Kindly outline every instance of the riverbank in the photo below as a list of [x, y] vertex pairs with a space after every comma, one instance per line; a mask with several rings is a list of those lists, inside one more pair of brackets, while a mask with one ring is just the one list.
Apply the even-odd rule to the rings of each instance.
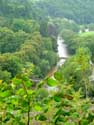
[[67, 46], [64, 42], [64, 39], [59, 36], [57, 38], [57, 52], [59, 59], [59, 61], [58, 61], [56, 66], [51, 69], [51, 71], [46, 75], [49, 77], [51, 77], [56, 71], [60, 66], [62, 66], [68, 57], [69, 55], [67, 50]]

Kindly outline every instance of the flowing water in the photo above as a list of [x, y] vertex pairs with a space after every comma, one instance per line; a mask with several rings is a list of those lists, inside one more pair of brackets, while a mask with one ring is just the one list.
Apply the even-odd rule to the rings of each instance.
[[[65, 44], [63, 39], [60, 37], [58, 37], [57, 42], [57, 48], [58, 52], [57, 53], [60, 59], [57, 63], [57, 65], [55, 69], [54, 68], [55, 71], [54, 70], [51, 77], [54, 78], [53, 73], [54, 75], [54, 73], [57, 69], [63, 65], [68, 57], [68, 53], [66, 44]], [[50, 86], [47, 87], [48, 91], [57, 91], [57, 87], [48, 87]]]
[[60, 37], [58, 37], [57, 42], [58, 47], [57, 45], [58, 53], [58, 55], [60, 59], [58, 63], [57, 62], [57, 67], [58, 67], [64, 64], [64, 63], [68, 57], [68, 53], [66, 44], [65, 44], [63, 39]]

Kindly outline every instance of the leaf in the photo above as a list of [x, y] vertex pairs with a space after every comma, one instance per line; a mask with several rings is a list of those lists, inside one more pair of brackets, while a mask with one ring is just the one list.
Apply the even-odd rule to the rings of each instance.
[[56, 117], [59, 116], [62, 114], [62, 110], [63, 109], [59, 108], [54, 116], [54, 118], [58, 118]]
[[76, 119], [79, 118], [79, 113], [75, 112], [72, 114], [72, 117]]
[[22, 79], [14, 78], [12, 82], [17, 85], [21, 84], [22, 83]]
[[48, 78], [47, 81], [48, 86], [57, 86], [58, 84], [57, 80], [56, 80], [52, 78]]
[[8, 89], [7, 91], [5, 91], [1, 93], [1, 97], [7, 97], [11, 95], [11, 93]]
[[27, 100], [23, 100], [21, 103], [23, 104], [21, 106], [25, 108], [25, 109], [28, 108], [29, 104]]
[[54, 99], [56, 102], [61, 102], [62, 100], [62, 98], [60, 96], [56, 95], [55, 94]]
[[55, 125], [60, 125], [57, 123], [61, 122], [64, 123], [64, 118], [59, 116], [55, 118], [54, 121]]
[[89, 113], [88, 116], [88, 118], [87, 118], [89, 121], [93, 121], [94, 118], [94, 114], [93, 113]]
[[85, 111], [87, 111], [89, 109], [89, 105], [87, 104], [83, 104], [82, 106], [82, 110]]
[[81, 121], [81, 125], [88, 125], [88, 123], [89, 125], [88, 120], [84, 119]]
[[25, 92], [24, 92], [23, 88], [20, 88], [19, 91], [18, 89], [16, 94], [20, 95], [24, 95]]
[[37, 105], [34, 106], [34, 109], [37, 111], [42, 111], [42, 107], [41, 106], [37, 104]]
[[62, 106], [69, 106], [70, 105], [70, 101], [69, 100], [65, 98], [62, 102]]
[[41, 114], [39, 116], [38, 114], [35, 118], [36, 120], [45, 121], [48, 119], [44, 116], [46, 115]]
[[25, 86], [28, 87], [32, 87], [32, 82], [28, 80], [29, 81], [25, 81]]
[[58, 117], [58, 121], [60, 122], [64, 122], [64, 118], [62, 117]]
[[47, 113], [49, 109], [47, 106], [44, 110], [44, 113]]
[[62, 111], [62, 115], [66, 116], [70, 116], [70, 110], [63, 109]]
[[62, 73], [58, 71], [54, 73], [54, 75], [55, 79], [60, 80], [62, 80]]
[[80, 91], [74, 92], [73, 93], [73, 98], [76, 102], [77, 101], [81, 98], [81, 89], [78, 90]]
[[35, 92], [33, 90], [27, 90], [29, 96], [30, 96]]
[[75, 125], [75, 123], [71, 121], [69, 122], [65, 122], [64, 125]]
[[0, 80], [0, 84], [2, 84], [3, 80]]

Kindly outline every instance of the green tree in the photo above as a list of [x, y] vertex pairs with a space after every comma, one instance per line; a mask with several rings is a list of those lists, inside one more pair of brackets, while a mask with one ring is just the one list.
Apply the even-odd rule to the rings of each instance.
[[23, 66], [21, 66], [19, 58], [10, 54], [6, 54], [2, 56], [1, 54], [0, 59], [0, 66], [3, 72], [4, 71], [9, 71], [7, 72], [11, 73], [11, 75], [13, 78], [16, 74], [21, 73], [21, 67]]
[[61, 71], [66, 82], [67, 83], [69, 83], [73, 85], [75, 89], [76, 90], [78, 90], [81, 86], [83, 90], [83, 92], [86, 97], [89, 96], [90, 88], [91, 85], [90, 82], [89, 78], [92, 72], [91, 66], [90, 63], [90, 54], [89, 49], [83, 48], [79, 48], [77, 51], [76, 55], [75, 55], [69, 59], [67, 61], [62, 68], [62, 70]]

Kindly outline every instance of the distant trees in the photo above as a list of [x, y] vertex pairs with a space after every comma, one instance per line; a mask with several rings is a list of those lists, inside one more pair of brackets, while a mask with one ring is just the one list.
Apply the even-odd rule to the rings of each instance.
[[80, 1], [82, 0], [70, 0], [72, 1], [68, 0], [46, 0], [48, 1], [43, 0], [42, 1], [38, 1], [36, 4], [38, 8], [39, 8], [45, 12], [45, 15], [53, 17], [57, 17], [71, 19], [77, 22], [77, 23], [84, 24], [93, 23], [94, 21], [94, 17], [92, 13], [93, 13], [94, 8], [93, 6], [94, 2], [92, 0], [90, 1], [86, 0]]
[[63, 35], [61, 35], [65, 40], [65, 41], [68, 46], [70, 53], [72, 53], [72, 54], [76, 52], [77, 48], [82, 47], [88, 47], [90, 49], [91, 55], [92, 56], [91, 59], [94, 60], [93, 53], [94, 55], [94, 46], [93, 48], [94, 44], [94, 32], [93, 31], [89, 32], [85, 32], [81, 33], [77, 34], [79, 33], [75, 33], [72, 31], [68, 30], [64, 30], [64, 32], [63, 30], [61, 34]]
[[28, 35], [23, 31], [20, 30], [19, 32], [15, 33], [10, 29], [6, 27], [2, 28], [0, 28], [0, 52], [3, 53], [11, 52], [11, 53], [16, 51], [16, 50], [20, 48], [21, 44], [24, 43], [24, 42], [26, 39]]
[[70, 54], [74, 54], [76, 52], [76, 48], [79, 46], [76, 45], [76, 41], [73, 40], [76, 38], [77, 38], [77, 33], [74, 32], [70, 30], [66, 29], [61, 31], [61, 36], [64, 40], [67, 45], [68, 50]]
[[12, 30], [17, 32], [17, 31], [21, 30], [27, 33], [31, 33], [35, 31], [38, 31], [39, 29], [39, 27], [38, 22], [37, 24], [34, 20], [30, 20], [18, 19], [14, 19], [11, 26]]
[[[2, 68], [3, 71], [5, 71], [5, 70], [11, 73], [12, 77], [14, 76], [22, 70], [18, 68], [20, 63], [21, 67], [24, 67], [26, 63], [26, 62], [30, 62], [34, 64], [35, 66], [35, 70], [37, 71], [38, 69], [38, 72], [36, 72], [36, 75], [40, 77], [40, 76], [42, 77], [49, 71], [51, 67], [55, 65], [57, 61], [57, 56], [55, 52], [54, 52], [55, 50], [53, 46], [54, 44], [50, 38], [43, 38], [39, 32], [36, 32], [32, 34], [25, 33], [24, 31], [19, 30], [18, 32], [14, 32], [11, 30], [7, 28], [1, 28], [1, 36], [0, 45], [1, 43], [0, 49], [1, 55], [0, 64]], [[16, 58], [18, 58], [20, 62], [16, 62]], [[11, 53], [13, 54], [8, 54], [8, 56], [7, 53]], [[43, 68], [46, 67], [46, 69]], [[6, 54], [4, 54], [5, 52]], [[13, 61], [12, 59], [13, 57]]]
[[30, 18], [31, 16], [31, 11], [30, 13], [31, 9], [31, 1], [29, 0], [24, 1], [20, 0], [19, 1], [17, 0], [12, 1], [14, 0], [9, 1], [11, 0], [4, 1], [6, 0], [1, 0], [0, 9], [0, 15], [4, 15], [8, 17], [19, 17]]
[[11, 75], [11, 77], [13, 77], [17, 74], [21, 72], [21, 70], [22, 66], [21, 66], [19, 58], [16, 57], [11, 55], [12, 54], [7, 54], [3, 55], [0, 55], [0, 68], [2, 71], [6, 71], [10, 73]]
[[[29, 0], [18, 0], [20, 1], [14, 0], [8, 0], [7, 2], [4, 0], [2, 0], [0, 6], [0, 55], [1, 53], [0, 58], [1, 58], [0, 63], [0, 71], [2, 72], [2, 76], [1, 79], [5, 80], [5, 76], [7, 80], [8, 75], [9, 77], [9, 79], [19, 73], [25, 67], [27, 63], [30, 63], [34, 65], [34, 71], [33, 75], [35, 75], [38, 77], [44, 77], [46, 74], [51, 68], [53, 66], [56, 64], [57, 60], [56, 48], [57, 48], [56, 42], [56, 38], [50, 34], [48, 32], [48, 27], [49, 18], [45, 16], [44, 18], [42, 11], [36, 7], [34, 7], [35, 5], [35, 3], [34, 3]], [[40, 11], [35, 11], [35, 9], [37, 9]], [[43, 53], [48, 52], [45, 54]], [[51, 56], [52, 58], [49, 57]], [[46, 69], [45, 67], [46, 65]]]
[[2, 71], [4, 70], [0, 69], [0, 80], [4, 80], [5, 82], [9, 82], [9, 81], [11, 78], [11, 73], [6, 70]]
[[[46, 36], [41, 33], [44, 31], [40, 32], [39, 33], [40, 29], [43, 30], [45, 29], [41, 29], [40, 25], [35, 21], [31, 20], [19, 19], [15, 19], [11, 20], [11, 23], [7, 22], [9, 24], [7, 25], [6, 26], [6, 22], [3, 26], [1, 22], [0, 33], [0, 49], [1, 57], [0, 55], [1, 61], [0, 59], [1, 70], [5, 72], [4, 73], [1, 74], [3, 75], [6, 71], [11, 74], [11, 77], [13, 77], [20, 72], [17, 70], [22, 70], [17, 67], [21, 66], [23, 69], [27, 62], [33, 63], [35, 66], [34, 75], [36, 72], [36, 76], [38, 77], [42, 77], [47, 74], [47, 73], [51, 68], [51, 67], [55, 65], [57, 61], [57, 56], [55, 52], [57, 47], [56, 44], [56, 39], [49, 37]], [[15, 59], [17, 58], [19, 61], [19, 62]], [[4, 78], [5, 80], [5, 77], [2, 77], [2, 79]], [[46, 69], [43, 68], [46, 66]], [[11, 78], [10, 77], [8, 74], [9, 78]], [[9, 53], [11, 54], [6, 54]], [[13, 61], [12, 59], [13, 57]], [[6, 66], [5, 64], [6, 62]], [[47, 31], [48, 33], [48, 30]]]
[[[32, 62], [35, 66], [35, 69], [36, 75], [42, 76], [43, 78], [44, 74], [45, 74], [49, 71], [51, 67], [55, 65], [57, 61], [57, 56], [53, 47], [52, 40], [49, 38], [42, 38], [42, 35], [41, 37], [40, 33], [37, 32], [33, 34], [32, 38], [24, 43], [21, 47], [20, 51], [19, 51], [15, 53], [22, 61], [22, 63], [28, 61], [28, 62]], [[43, 66], [44, 67], [46, 67], [46, 69], [44, 70]]]
[[70, 30], [74, 32], [79, 32], [80, 28], [80, 24], [79, 26], [75, 21], [71, 20], [69, 20], [66, 18], [57, 18], [53, 19], [53, 21], [57, 28], [59, 33], [63, 30]]
[[19, 18], [23, 17], [25, 19], [30, 19], [32, 18], [38, 21], [40, 21], [49, 16], [57, 18], [57, 17], [71, 19], [69, 20], [73, 20], [78, 23], [82, 24], [86, 23], [86, 24], [94, 22], [93, 9], [94, 9], [93, 4], [94, 4], [93, 1], [83, 0], [84, 1], [79, 0], [75, 1], [75, 0], [58, 0], [50, 0], [44, 1], [46, 0], [38, 1], [34, 2], [30, 0], [24, 0], [26, 1], [21, 0], [17, 1], [19, 0], [7, 0], [7, 3], [5, 0], [1, 0], [0, 9], [0, 14], [1, 16], [4, 15], [8, 17]]

